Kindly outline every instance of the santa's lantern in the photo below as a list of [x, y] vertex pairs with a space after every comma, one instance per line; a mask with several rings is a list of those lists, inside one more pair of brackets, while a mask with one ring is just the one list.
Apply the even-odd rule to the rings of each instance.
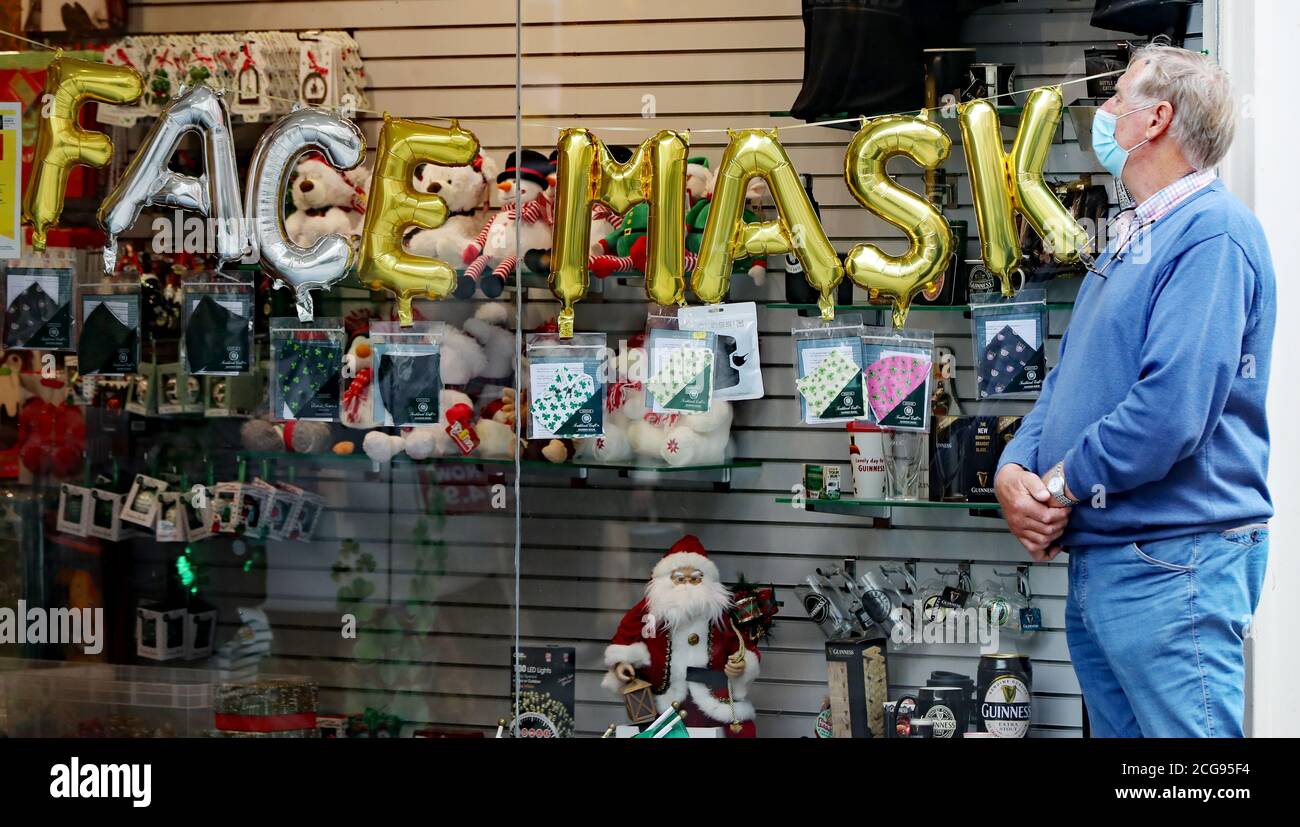
[[629, 721], [633, 724], [639, 725], [655, 720], [658, 715], [653, 696], [652, 686], [649, 682], [638, 679], [633, 679], [625, 684], [620, 690], [624, 701]]

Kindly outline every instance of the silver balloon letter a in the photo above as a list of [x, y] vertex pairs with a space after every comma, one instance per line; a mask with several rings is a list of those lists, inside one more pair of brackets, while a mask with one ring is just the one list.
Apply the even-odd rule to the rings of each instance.
[[[145, 205], [170, 207], [198, 212], [209, 220], [215, 239], [215, 253], [220, 263], [243, 258], [248, 253], [250, 244], [241, 211], [241, 200], [229, 114], [223, 94], [201, 85], [185, 91], [171, 101], [150, 129], [140, 149], [131, 160], [121, 180], [103, 202], [98, 212], [98, 219], [108, 236], [104, 252], [104, 271], [111, 274], [115, 268], [117, 236], [132, 228]], [[204, 170], [197, 178], [168, 170], [168, 163], [183, 136], [190, 132], [197, 133], [202, 141]]]
[[246, 193], [246, 210], [253, 224], [253, 247], [259, 253], [262, 269], [278, 281], [295, 290], [298, 314], [302, 322], [314, 318], [310, 288], [326, 289], [344, 278], [353, 262], [354, 251], [348, 239], [336, 233], [325, 235], [308, 248], [294, 244], [288, 237], [284, 224], [283, 209], [291, 173], [299, 157], [308, 150], [318, 149], [335, 168], [346, 170], [358, 166], [365, 157], [365, 139], [355, 124], [324, 110], [305, 107], [286, 115], [265, 132], [257, 144], [250, 165]]

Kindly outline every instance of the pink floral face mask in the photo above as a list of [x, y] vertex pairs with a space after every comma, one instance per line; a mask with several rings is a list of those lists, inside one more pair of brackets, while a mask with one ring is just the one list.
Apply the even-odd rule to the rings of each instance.
[[866, 377], [868, 401], [877, 422], [881, 421], [899, 404], [926, 381], [931, 364], [929, 359], [898, 355], [885, 357], [870, 365], [866, 371]]

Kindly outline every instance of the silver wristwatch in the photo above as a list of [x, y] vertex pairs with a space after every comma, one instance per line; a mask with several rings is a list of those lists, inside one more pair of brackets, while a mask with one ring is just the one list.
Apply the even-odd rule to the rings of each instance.
[[1069, 507], [1077, 505], [1079, 501], [1071, 498], [1066, 492], [1066, 484], [1063, 472], [1063, 462], [1059, 462], [1050, 472], [1047, 482], [1047, 490], [1058, 504], [1064, 507]]

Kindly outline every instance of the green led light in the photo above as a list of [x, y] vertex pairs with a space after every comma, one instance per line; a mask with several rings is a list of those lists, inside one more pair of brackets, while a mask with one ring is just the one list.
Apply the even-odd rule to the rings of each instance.
[[183, 587], [191, 587], [191, 592], [196, 592], [197, 588], [195, 585], [196, 575], [187, 556], [182, 555], [177, 557], [175, 565]]

